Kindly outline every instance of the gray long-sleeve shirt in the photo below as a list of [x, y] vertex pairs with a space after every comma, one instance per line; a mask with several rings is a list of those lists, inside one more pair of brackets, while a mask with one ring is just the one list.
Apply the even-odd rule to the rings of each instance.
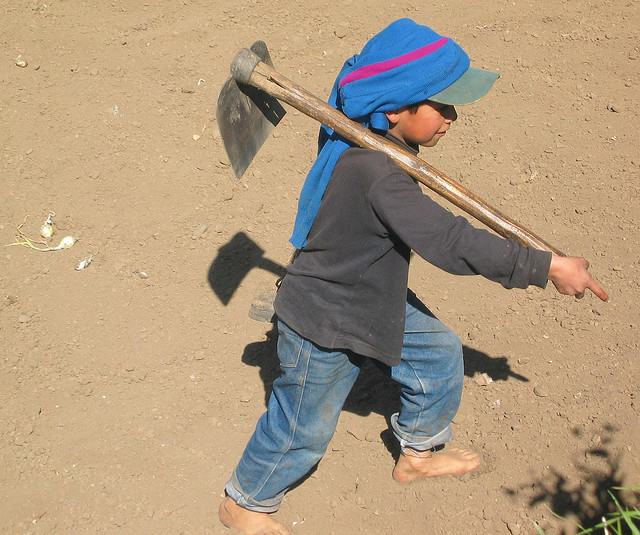
[[[466, 275], [479, 274], [508, 288], [546, 285], [551, 254], [530, 248], [474, 227], [464, 217], [457, 217], [424, 194], [416, 181], [403, 171], [385, 153], [359, 148], [350, 148], [340, 158], [335, 168], [305, 246], [290, 266], [276, 297], [275, 306], [277, 316], [300, 335], [325, 348], [350, 350], [394, 366], [399, 363], [403, 340], [410, 254], [412, 250], [426, 260], [451, 274]], [[393, 138], [398, 143], [411, 151], [418, 152]]]

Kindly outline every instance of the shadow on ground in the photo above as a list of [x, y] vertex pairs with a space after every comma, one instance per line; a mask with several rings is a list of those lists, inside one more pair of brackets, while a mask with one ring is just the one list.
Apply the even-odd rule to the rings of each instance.
[[233, 295], [249, 272], [256, 268], [268, 271], [279, 277], [283, 277], [286, 271], [285, 267], [264, 257], [264, 250], [243, 232], [238, 232], [227, 243], [220, 247], [217, 254], [208, 271], [208, 281], [211, 288], [224, 305], [228, 304]]
[[[282, 278], [286, 272], [285, 267], [264, 257], [264, 251], [252, 239], [242, 232], [238, 232], [228, 242], [221, 246], [209, 269], [208, 280], [213, 291], [224, 304], [228, 304], [237, 289], [250, 271], [257, 268], [266, 270]], [[388, 417], [399, 409], [399, 386], [366, 359], [359, 377], [346, 402], [344, 409], [359, 415], [367, 415], [373, 412]], [[272, 389], [272, 384], [279, 372], [276, 350], [277, 329], [273, 323], [265, 341], [253, 343], [247, 345], [241, 360], [248, 365], [260, 367], [260, 375], [265, 387], [265, 407]], [[485, 374], [494, 381], [505, 381], [511, 378], [521, 381], [528, 381], [527, 377], [514, 373], [506, 357], [493, 358], [478, 350], [464, 346], [465, 375], [472, 377], [478, 374]], [[272, 308], [272, 300], [275, 294], [264, 294], [258, 310], [253, 310], [256, 303], [252, 303], [253, 319], [262, 319], [275, 321]]]
[[467, 346], [463, 346], [465, 376], [472, 377], [478, 374], [486, 374], [494, 381], [506, 381], [511, 378], [524, 382], [529, 382], [529, 379], [513, 371], [507, 357], [492, 357], [476, 349]]
[[[373, 413], [381, 414], [387, 418], [399, 409], [399, 385], [383, 373], [373, 364], [369, 360], [365, 360], [358, 378], [344, 406], [344, 410], [363, 416]], [[260, 367], [260, 376], [264, 384], [266, 407], [272, 388], [272, 384], [279, 374], [279, 366], [277, 354], [277, 329], [275, 325], [264, 323], [272, 328], [266, 333], [266, 340], [248, 344], [245, 348], [242, 358], [244, 364]], [[505, 381], [512, 378], [522, 381], [528, 381], [528, 379], [513, 372], [506, 357], [493, 358], [475, 349], [464, 346], [465, 375], [472, 377], [478, 373], [485, 373], [495, 381]]]
[[[264, 252], [252, 239], [242, 232], [238, 232], [225, 244], [219, 248], [218, 252], [209, 269], [208, 280], [212, 289], [225, 306], [249, 272], [254, 269], [264, 269], [281, 278], [287, 272], [285, 267], [264, 257]], [[397, 403], [397, 387], [393, 382], [376, 371], [374, 366], [366, 365], [347, 402], [345, 409], [360, 414], [367, 414], [372, 411], [384, 414], [388, 411], [380, 407], [389, 407], [389, 402]], [[527, 382], [527, 378], [514, 372], [506, 357], [491, 357], [478, 350], [464, 346], [465, 375], [472, 377], [477, 374], [486, 374], [494, 381], [505, 381], [510, 378]], [[276, 332], [274, 328], [268, 335], [267, 341], [248, 345], [244, 352], [243, 361], [248, 364], [261, 366], [261, 375], [264, 382], [267, 400], [271, 390], [271, 385], [277, 374], [277, 358], [275, 354], [275, 344]], [[259, 315], [272, 318], [272, 314], [267, 314], [265, 310], [258, 310]], [[270, 306], [267, 302], [259, 304], [265, 308]], [[393, 405], [394, 412], [398, 405]], [[371, 388], [373, 382], [375, 387]]]
[[[564, 535], [575, 533], [577, 524], [581, 529], [589, 529], [602, 523], [602, 517], [618, 510], [610, 492], [614, 494], [622, 509], [632, 509], [639, 504], [638, 495], [628, 489], [615, 491], [615, 487], [624, 487], [623, 476], [620, 466], [620, 456], [611, 452], [616, 427], [607, 424], [599, 434], [583, 438], [584, 430], [576, 428], [572, 432], [576, 437], [587, 440], [595, 436], [599, 443], [595, 446], [584, 450], [584, 460], [575, 463], [579, 476], [570, 478], [552, 467], [545, 475], [516, 489], [507, 489], [506, 493], [514, 498], [527, 494], [530, 507], [545, 503], [554, 514], [566, 520], [566, 525], [553, 533]], [[619, 535], [637, 533], [640, 523], [636, 520], [636, 532], [623, 522], [618, 530], [608, 532]], [[602, 526], [588, 533], [608, 533]]]

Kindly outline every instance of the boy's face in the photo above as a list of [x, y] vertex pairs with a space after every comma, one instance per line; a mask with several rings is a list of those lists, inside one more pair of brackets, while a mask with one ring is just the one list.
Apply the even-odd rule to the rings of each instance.
[[433, 147], [443, 137], [453, 121], [457, 120], [457, 113], [453, 106], [428, 101], [418, 107], [416, 111], [406, 108], [386, 114], [390, 124], [390, 133], [399, 138], [409, 145], [428, 147]]

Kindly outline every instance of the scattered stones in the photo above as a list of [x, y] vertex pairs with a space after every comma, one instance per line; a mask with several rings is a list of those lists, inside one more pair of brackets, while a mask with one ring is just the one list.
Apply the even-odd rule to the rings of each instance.
[[[193, 507], [204, 478], [215, 483], [209, 493], [215, 506], [266, 401], [265, 396], [278, 370], [276, 352], [277, 328], [248, 319], [260, 311], [268, 322], [273, 316], [272, 299], [251, 303], [256, 294], [272, 291], [276, 274], [258, 265], [225, 303], [213, 291], [207, 271], [220, 248], [243, 228], [281, 266], [291, 257], [287, 240], [301, 186], [315, 154], [316, 122], [291, 111], [245, 174], [249, 189], [229, 171], [215, 119], [214, 100], [236, 50], [258, 37], [235, 35], [241, 26], [267, 36], [275, 66], [322, 97], [341, 64], [383, 25], [372, 16], [358, 16], [362, 2], [328, 6], [282, 3], [273, 11], [253, 0], [228, 8], [225, 16], [203, 1], [169, 13], [151, 1], [137, 7], [95, 3], [90, 11], [65, 3], [32, 3], [14, 12], [17, 23], [7, 27], [0, 120], [19, 118], [14, 133], [3, 140], [0, 161], [9, 188], [0, 227], [5, 244], [28, 212], [27, 228], [38, 232], [41, 212], [50, 206], [74, 215], [55, 230], [84, 235], [73, 251], [27, 257], [21, 248], [5, 248], [0, 277], [0, 336], [2, 340], [3, 480], [18, 491], [4, 495], [4, 531], [50, 533], [71, 526], [78, 531], [107, 532], [151, 523], [156, 530], [221, 533], [222, 527], [210, 521], [211, 507]], [[452, 136], [422, 156], [493, 203], [509, 195], [503, 210], [571, 254], [584, 254], [615, 299], [602, 305], [591, 294], [581, 301], [557, 295], [552, 287], [507, 292], [481, 279], [442, 275], [422, 261], [412, 263], [413, 285], [464, 340], [467, 360], [463, 405], [455, 420], [455, 444], [484, 454], [480, 473], [400, 487], [389, 478], [398, 441], [386, 435], [389, 412], [398, 402], [397, 385], [368, 366], [341, 416], [337, 434], [320, 469], [292, 495], [294, 514], [284, 517], [292, 531], [351, 532], [389, 532], [388, 526], [420, 532], [522, 534], [534, 532], [534, 520], [548, 531], [563, 529], [551, 512], [557, 491], [580, 489], [581, 465], [597, 473], [620, 455], [628, 468], [637, 456], [633, 422], [640, 416], [637, 385], [638, 321], [633, 294], [640, 286], [632, 244], [636, 219], [632, 182], [640, 166], [633, 130], [619, 125], [621, 117], [633, 124], [637, 100], [633, 68], [640, 58], [631, 38], [604, 43], [604, 31], [628, 37], [633, 12], [625, 4], [603, 4], [592, 14], [580, 3], [546, 4], [543, 19], [535, 4], [484, 4], [486, 12], [475, 21], [472, 12], [455, 28], [459, 38], [479, 54], [510, 29], [512, 57], [484, 58], [486, 67], [506, 72], [480, 105], [461, 108]], [[460, 5], [417, 5], [416, 19], [447, 20]], [[88, 270], [72, 273], [78, 261], [99, 247], [101, 254]], [[617, 53], [619, 62], [571, 61], [594, 58], [593, 51]], [[25, 68], [10, 65], [20, 52], [25, 56]], [[207, 85], [195, 86], [201, 70], [207, 70]], [[596, 452], [587, 464], [579, 458], [585, 449]], [[315, 75], [297, 75], [301, 63]], [[124, 108], [118, 119], [112, 114], [116, 102]], [[89, 15], [97, 24], [86, 32]], [[563, 119], [553, 116], [562, 103]]]

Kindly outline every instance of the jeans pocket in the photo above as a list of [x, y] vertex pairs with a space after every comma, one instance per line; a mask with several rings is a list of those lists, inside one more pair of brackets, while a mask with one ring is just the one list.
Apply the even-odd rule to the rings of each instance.
[[301, 337], [281, 321], [279, 321], [278, 326], [279, 335], [277, 345], [278, 357], [282, 368], [294, 368], [297, 366], [305, 345], [309, 343]]

